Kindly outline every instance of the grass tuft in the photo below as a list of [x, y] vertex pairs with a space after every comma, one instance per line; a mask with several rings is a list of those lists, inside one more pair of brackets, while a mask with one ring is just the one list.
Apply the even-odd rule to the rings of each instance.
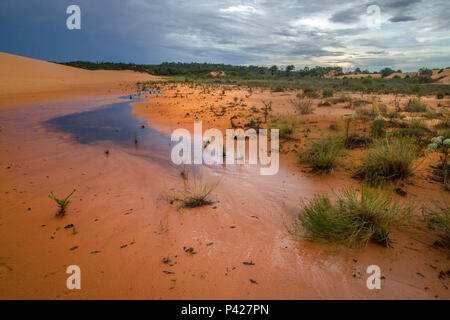
[[433, 201], [433, 208], [427, 208], [423, 207], [422, 209], [425, 219], [430, 230], [435, 231], [439, 237], [439, 240], [435, 242], [435, 245], [445, 248], [450, 249], [450, 202], [447, 198], [442, 201]]
[[327, 173], [329, 172], [336, 166], [338, 158], [341, 155], [344, 148], [344, 141], [339, 138], [323, 138], [318, 141], [311, 144], [309, 148], [304, 155], [299, 156], [302, 163], [306, 163], [310, 165], [314, 170]]
[[345, 245], [349, 247], [361, 247], [372, 241], [386, 247], [392, 246], [393, 242], [390, 235], [392, 227], [399, 226], [410, 217], [411, 208], [403, 207], [396, 204], [392, 199], [390, 193], [376, 189], [371, 189], [363, 187], [360, 196], [355, 188], [345, 188], [336, 194], [337, 200], [333, 203], [327, 195], [316, 195], [313, 199], [308, 202], [304, 202], [302, 210], [295, 225], [301, 225], [306, 231], [306, 238], [313, 241], [319, 239], [323, 239], [327, 241]]
[[419, 98], [411, 98], [405, 108], [405, 111], [408, 112], [426, 112], [427, 110], [427, 106], [426, 104], [421, 102]]
[[180, 202], [180, 208], [193, 208], [208, 205], [213, 203], [213, 201], [209, 199], [209, 197], [213, 190], [216, 188], [220, 181], [212, 184], [208, 184], [203, 182], [202, 178], [196, 178], [194, 177], [191, 182], [186, 182], [184, 190], [180, 191], [176, 191], [168, 192], [166, 195], [167, 200], [172, 204], [174, 202]]
[[417, 147], [408, 139], [395, 139], [393, 140], [379, 140], [375, 142], [371, 149], [369, 149], [367, 156], [363, 163], [358, 169], [356, 176], [362, 179], [368, 184], [373, 186], [377, 186], [388, 181], [407, 178], [412, 174], [415, 168], [414, 164], [417, 157]]

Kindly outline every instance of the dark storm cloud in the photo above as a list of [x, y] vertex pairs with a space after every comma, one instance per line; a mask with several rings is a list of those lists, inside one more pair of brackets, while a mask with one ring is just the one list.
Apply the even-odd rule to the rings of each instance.
[[414, 17], [410, 16], [396, 16], [391, 18], [390, 17], [389, 21], [394, 22], [405, 22], [418, 20]]
[[337, 23], [353, 23], [357, 22], [360, 18], [360, 17], [364, 12], [363, 10], [359, 9], [360, 10], [354, 9], [350, 9], [352, 10], [344, 10], [333, 14], [329, 20], [332, 22]]
[[383, 5], [384, 8], [395, 9], [405, 9], [410, 7], [422, 1], [423, 0], [400, 0], [398, 1], [386, 1]]
[[[163, 61], [201, 61], [240, 64], [294, 64], [298, 67], [323, 64], [348, 66], [365, 64], [369, 68], [386, 62], [392, 67], [417, 64], [417, 58], [422, 65], [433, 66], [441, 61], [449, 60], [449, 27], [450, 5], [447, 0], [401, 0], [397, 1], [385, 0], [312, 1], [306, 0], [287, 1], [269, 0], [197, 0], [193, 1], [175, 0], [170, 1], [142, 0], [76, 0], [82, 11], [82, 31], [68, 31], [65, 27], [66, 9], [74, 0], [48, 0], [44, 1], [24, 0], [1, 0], [0, 5], [0, 50], [49, 60], [62, 61], [82, 59], [96, 61], [105, 60], [144, 63], [159, 63]], [[366, 8], [372, 4], [378, 5], [381, 10], [381, 30], [369, 30], [366, 24]], [[417, 51], [422, 53], [419, 58]]]

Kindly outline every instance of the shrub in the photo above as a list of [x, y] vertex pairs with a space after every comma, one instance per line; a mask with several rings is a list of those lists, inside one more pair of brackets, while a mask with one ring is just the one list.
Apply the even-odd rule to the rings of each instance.
[[297, 95], [296, 98], [290, 100], [291, 103], [297, 111], [301, 114], [310, 114], [314, 111], [313, 102], [311, 99], [305, 99], [300, 96]]
[[370, 144], [372, 141], [372, 139], [368, 137], [363, 136], [356, 134], [352, 134], [348, 136], [347, 136], [345, 140], [345, 148], [348, 149], [363, 148]]
[[362, 179], [370, 185], [376, 186], [387, 181], [406, 178], [412, 174], [415, 168], [414, 163], [417, 156], [416, 146], [408, 139], [396, 139], [391, 141], [385, 140], [377, 141], [369, 151], [366, 158], [358, 170], [356, 176]]
[[333, 123], [329, 125], [329, 130], [335, 131], [339, 131], [339, 126], [335, 123]]
[[245, 128], [248, 128], [259, 129], [259, 121], [254, 119], [253, 117], [249, 117], [247, 122], [244, 125]]
[[334, 93], [334, 90], [330, 88], [325, 88], [327, 89], [323, 89], [322, 93], [322, 97], [324, 98], [333, 97]]
[[272, 91], [275, 92], [284, 92], [285, 90], [285, 89], [281, 84], [277, 84], [273, 89], [272, 87]]
[[427, 106], [426, 104], [421, 102], [420, 99], [416, 98], [411, 98], [405, 108], [405, 111], [408, 112], [424, 112], [427, 110]]
[[361, 247], [372, 241], [387, 247], [392, 245], [392, 240], [390, 234], [392, 227], [398, 226], [410, 216], [410, 208], [398, 206], [392, 199], [390, 193], [384, 192], [380, 190], [372, 190], [363, 186], [360, 196], [354, 188], [345, 188], [336, 195], [337, 199], [333, 204], [328, 196], [324, 195], [317, 195], [307, 203], [303, 203], [303, 207], [301, 212], [298, 217], [298, 221], [306, 231], [306, 238], [313, 241], [319, 239], [323, 239], [327, 241], [341, 244], [351, 247]]
[[303, 90], [303, 96], [311, 98], [318, 98], [319, 96], [319, 95], [315, 89], [311, 87], [305, 87]]
[[366, 108], [360, 107], [362, 108], [358, 108], [355, 110], [358, 118], [362, 120], [371, 120], [376, 118], [378, 114], [377, 113], [375, 109], [376, 108]]
[[341, 96], [330, 99], [331, 103], [335, 104], [339, 103], [343, 103], [351, 101], [351, 97], [348, 95], [341, 95]]
[[388, 124], [386, 120], [382, 119], [377, 119], [373, 121], [371, 127], [371, 135], [376, 138], [386, 137], [386, 130], [387, 124]]
[[392, 136], [397, 137], [409, 138], [413, 138], [421, 142], [426, 135], [427, 135], [427, 131], [423, 130], [422, 128], [414, 127], [410, 127], [408, 128], [399, 128], [395, 130], [392, 132]]
[[370, 76], [365, 77], [362, 81], [362, 83], [369, 86], [373, 85], [374, 81], [372, 77]]
[[424, 95], [426, 92], [426, 87], [424, 85], [420, 84], [416, 84], [410, 89], [412, 93], [414, 93], [418, 95], [419, 97]]
[[446, 138], [445, 136], [437, 136], [439, 137], [434, 137], [431, 141], [432, 143], [428, 145], [428, 151], [430, 152], [434, 152], [438, 150], [440, 150], [442, 154], [441, 160], [442, 160], [441, 166], [443, 174], [443, 179], [444, 185], [447, 190], [450, 190], [450, 183], [448, 180], [448, 155], [450, 147], [450, 138]]
[[441, 91], [434, 93], [436, 94], [436, 98], [439, 99], [443, 99], [445, 96], [445, 92]]
[[306, 153], [299, 158], [301, 162], [309, 164], [314, 170], [322, 172], [330, 172], [336, 165], [338, 156], [341, 155], [344, 147], [344, 143], [342, 139], [338, 138], [323, 138], [317, 142], [312, 143]]
[[330, 102], [326, 101], [321, 101], [320, 103], [319, 101], [318, 107], [331, 106]]
[[446, 120], [442, 120], [433, 127], [436, 129], [450, 129], [450, 119], [444, 119]]

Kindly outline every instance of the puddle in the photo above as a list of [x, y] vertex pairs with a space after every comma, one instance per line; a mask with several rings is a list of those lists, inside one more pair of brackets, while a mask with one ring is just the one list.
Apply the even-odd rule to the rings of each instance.
[[[71, 114], [59, 117], [53, 118], [44, 122], [45, 127], [58, 131], [68, 133], [79, 143], [84, 144], [89, 144], [102, 141], [109, 141], [127, 146], [135, 146], [135, 140], [139, 141], [136, 147], [140, 149], [150, 149], [153, 151], [169, 151], [170, 137], [155, 130], [148, 126], [145, 120], [135, 117], [132, 111], [132, 107], [129, 102], [117, 102], [94, 110]], [[142, 99], [134, 99], [133, 102], [142, 101]]]
[[[122, 147], [133, 155], [147, 158], [153, 161], [157, 161], [165, 167], [179, 167], [172, 162], [170, 157], [172, 146], [179, 142], [171, 142], [169, 135], [160, 132], [154, 129], [147, 124], [146, 120], [136, 117], [133, 113], [131, 103], [134, 102], [146, 101], [146, 99], [136, 98], [129, 99], [129, 95], [120, 97], [125, 101], [110, 104], [93, 110], [79, 112], [53, 118], [42, 123], [44, 127], [52, 131], [61, 132], [69, 134], [71, 139], [80, 144], [97, 144], [104, 145], [106, 151], [111, 144]], [[211, 165], [203, 164], [201, 165], [190, 165], [191, 170], [198, 171], [200, 167], [207, 167], [213, 169], [215, 175], [230, 175], [245, 179], [259, 176], [259, 165], [242, 164], [228, 165]], [[194, 136], [184, 138], [191, 139], [192, 151], [193, 151]], [[162, 93], [158, 90], [158, 94]], [[192, 153], [192, 161], [194, 157]]]

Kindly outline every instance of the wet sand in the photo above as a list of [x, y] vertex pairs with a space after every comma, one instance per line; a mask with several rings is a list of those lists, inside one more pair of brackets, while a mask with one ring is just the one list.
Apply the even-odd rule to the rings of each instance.
[[[260, 176], [255, 168], [243, 166], [229, 169], [200, 167], [205, 181], [214, 182], [221, 176], [221, 182], [213, 193], [214, 204], [201, 208], [179, 210], [164, 199], [163, 192], [168, 188], [181, 188], [183, 183], [179, 169], [171, 165], [167, 155], [161, 154], [162, 161], [152, 161], [144, 150], [136, 149], [131, 139], [129, 144], [101, 141], [81, 144], [73, 134], [51, 130], [42, 123], [52, 118], [103, 107], [106, 103], [119, 102], [114, 96], [9, 109], [1, 112], [0, 192], [1, 196], [0, 298], [53, 299], [365, 299], [448, 299], [448, 292], [436, 274], [449, 263], [445, 253], [430, 247], [432, 240], [421, 234], [395, 233], [396, 243], [394, 250], [370, 245], [362, 250], [352, 250], [294, 239], [286, 230], [297, 213], [299, 197], [311, 198], [315, 193], [327, 192], [346, 183], [333, 177], [323, 179], [283, 166], [276, 176]], [[64, 218], [57, 218], [55, 204], [47, 197], [50, 190], [59, 195], [69, 194], [73, 187], [77, 190]], [[383, 275], [382, 290], [367, 290], [365, 269], [371, 264], [380, 265]], [[80, 265], [82, 273], [82, 290], [67, 290], [65, 268], [72, 264]], [[70, 224], [76, 225], [76, 234], [64, 227]], [[196, 254], [186, 253], [183, 247], [193, 247]], [[169, 131], [167, 122], [159, 129]], [[163, 263], [162, 258], [169, 258], [170, 263]], [[110, 156], [103, 154], [106, 149], [110, 150]], [[148, 102], [155, 103], [160, 96]]]
[[[449, 299], [447, 279], [439, 280], [438, 272], [449, 268], [448, 252], [432, 247], [435, 237], [413, 229], [393, 232], [394, 248], [388, 249], [371, 244], [359, 250], [346, 249], [329, 244], [313, 243], [293, 237], [287, 230], [298, 213], [300, 198], [309, 198], [318, 193], [328, 193], [347, 185], [359, 186], [359, 182], [351, 178], [351, 169], [363, 155], [361, 150], [351, 151], [331, 176], [316, 175], [298, 163], [296, 154], [307, 142], [308, 138], [329, 134], [328, 125], [337, 122], [342, 128], [341, 115], [350, 112], [342, 105], [316, 109], [314, 115], [302, 116], [299, 140], [282, 142], [280, 171], [275, 176], [260, 176], [258, 167], [242, 165], [229, 167], [205, 166], [189, 167], [190, 176], [201, 174], [205, 182], [221, 181], [212, 194], [213, 205], [193, 209], [179, 209], [163, 196], [170, 188], [183, 189], [180, 169], [169, 161], [170, 134], [174, 128], [193, 129], [194, 119], [203, 120], [203, 129], [214, 127], [223, 130], [230, 127], [229, 115], [218, 117], [208, 110], [233, 101], [235, 96], [243, 99], [247, 107], [235, 106], [232, 112], [243, 114], [235, 120], [242, 125], [252, 106], [261, 107], [261, 98], [273, 99], [274, 113], [293, 116], [288, 102], [294, 93], [273, 93], [256, 90], [250, 95], [245, 89], [233, 88], [220, 100], [220, 88], [210, 92], [181, 86], [163, 88], [164, 94], [147, 96], [148, 101], [133, 103], [116, 97], [134, 92], [130, 84], [106, 95], [109, 86], [102, 83], [100, 91], [82, 93], [77, 99], [70, 90], [61, 89], [63, 101], [50, 102], [38, 95], [23, 100], [20, 91], [16, 95], [17, 104], [33, 104], [26, 106], [12, 105], [0, 95], [1, 104], [7, 107], [0, 111], [0, 299], [360, 299]], [[442, 185], [426, 181], [426, 163], [404, 187], [408, 197], [395, 197], [401, 201], [425, 203], [442, 195]], [[65, 217], [56, 217], [57, 207], [47, 196], [52, 191], [61, 198], [73, 190], [77, 188]], [[368, 290], [366, 268], [373, 264], [380, 266], [383, 278], [381, 290]], [[81, 268], [81, 290], [68, 290], [66, 268], [73, 263]], [[76, 233], [64, 227], [72, 224], [76, 227]], [[138, 146], [134, 144], [134, 133], [138, 133]], [[70, 127], [75, 120], [84, 125]], [[184, 251], [192, 246], [195, 254]], [[364, 123], [354, 130], [364, 130]], [[391, 98], [383, 96], [388, 105]]]

